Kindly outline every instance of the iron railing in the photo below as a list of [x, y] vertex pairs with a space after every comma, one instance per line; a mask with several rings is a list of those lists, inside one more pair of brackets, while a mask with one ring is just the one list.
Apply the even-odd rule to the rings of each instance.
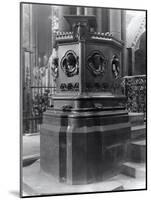
[[123, 78], [123, 82], [125, 93], [125, 94], [127, 97], [127, 101], [126, 105], [128, 112], [138, 112], [138, 113], [142, 112], [146, 114], [146, 75], [138, 75], [136, 76], [127, 76]]
[[31, 87], [30, 90], [30, 98], [26, 99], [26, 103], [27, 102], [25, 106], [30, 105], [29, 107], [30, 108], [25, 111], [23, 111], [23, 132], [24, 134], [29, 133], [36, 133], [40, 131], [40, 124], [42, 123], [42, 119], [43, 113], [44, 112], [46, 111], [50, 104], [51, 98], [51, 96], [55, 89], [54, 87]]

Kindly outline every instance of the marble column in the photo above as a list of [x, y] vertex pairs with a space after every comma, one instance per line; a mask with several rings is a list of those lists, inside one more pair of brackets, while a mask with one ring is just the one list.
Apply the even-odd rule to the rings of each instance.
[[109, 32], [109, 15], [110, 17], [109, 9], [107, 8], [102, 8], [102, 31], [103, 33], [108, 32]]
[[102, 32], [102, 8], [96, 8], [96, 25], [97, 23], [96, 31], [98, 32]]
[[84, 15], [84, 7], [77, 7], [77, 15]]
[[122, 58], [123, 56], [122, 61], [123, 61], [122, 64], [123, 65], [122, 72], [122, 76], [124, 76], [128, 75], [128, 71], [127, 64], [128, 53], [126, 47], [126, 10], [121, 10], [121, 39], [124, 43], [124, 45], [122, 53]]
[[70, 6], [70, 15], [76, 15], [77, 13], [77, 7], [75, 6]]
[[121, 40], [121, 10], [117, 9], [110, 9], [109, 11], [110, 15], [109, 13], [109, 19], [110, 29], [109, 29], [112, 34], [116, 39]]
[[127, 62], [128, 70], [128, 71], [126, 75], [131, 76], [135, 74], [135, 51], [133, 47], [129, 48], [127, 48], [128, 54], [127, 59], [128, 57], [128, 64]]
[[[95, 16], [96, 15], [96, 11], [95, 8], [84, 8], [84, 15], [87, 16]], [[97, 31], [96, 30], [96, 26], [95, 28], [96, 24], [93, 28], [91, 26], [90, 31], [91, 32]]]
[[95, 8], [84, 8], [84, 14], [87, 15], [95, 15]]
[[68, 6], [60, 6], [58, 10], [59, 20], [59, 31], [64, 32], [71, 31], [71, 28], [69, 24], [64, 17], [66, 15], [70, 15], [70, 7]]
[[121, 10], [121, 41], [122, 39], [125, 43], [126, 39], [126, 10]]

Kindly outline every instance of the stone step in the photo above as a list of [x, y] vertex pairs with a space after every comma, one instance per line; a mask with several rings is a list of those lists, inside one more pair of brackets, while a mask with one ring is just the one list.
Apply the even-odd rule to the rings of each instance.
[[127, 176], [129, 176], [135, 178], [145, 178], [146, 174], [146, 169], [145, 165], [146, 167], [145, 163], [141, 163], [129, 162], [125, 162], [125, 164], [124, 162], [121, 170], [121, 173]]
[[145, 124], [144, 123], [144, 113], [129, 113], [129, 119], [130, 121], [132, 126], [141, 125]]
[[132, 126], [131, 129], [131, 139], [133, 140], [146, 138], [146, 125], [144, 124], [142, 125]]
[[128, 144], [127, 149], [127, 161], [133, 161], [131, 162], [141, 163], [146, 161], [146, 140], [142, 139], [144, 140], [138, 140], [132, 141]]
[[146, 160], [146, 140], [139, 140], [141, 141], [137, 141], [131, 142], [130, 147], [130, 153], [129, 157], [131, 161], [136, 162], [140, 162], [138, 163], [145, 162]]
[[133, 190], [142, 189], [146, 189], [146, 181], [145, 177], [137, 178], [131, 177], [123, 174], [119, 174], [110, 179], [113, 181], [118, 181], [123, 186], [124, 190]]

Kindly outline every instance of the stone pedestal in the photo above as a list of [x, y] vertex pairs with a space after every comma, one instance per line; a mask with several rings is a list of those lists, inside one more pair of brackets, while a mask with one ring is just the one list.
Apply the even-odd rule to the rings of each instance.
[[44, 123], [41, 128], [41, 162], [41, 166], [43, 170], [54, 175], [58, 179], [63, 182], [66, 182], [70, 184], [84, 184], [88, 183], [97, 182], [103, 180], [105, 173], [109, 170], [113, 171], [118, 168], [120, 164], [124, 160], [126, 153], [126, 144], [130, 136], [128, 118], [127, 112], [123, 110], [102, 111], [98, 111], [70, 112], [64, 112], [49, 110], [44, 114]]

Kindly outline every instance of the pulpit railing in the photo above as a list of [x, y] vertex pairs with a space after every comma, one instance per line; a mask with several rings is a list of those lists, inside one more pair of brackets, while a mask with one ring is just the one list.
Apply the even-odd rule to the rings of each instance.
[[127, 97], [127, 102], [126, 107], [129, 113], [130, 112], [141, 112], [146, 113], [146, 75], [138, 75], [136, 76], [125, 76], [123, 79], [123, 83], [125, 94]]

